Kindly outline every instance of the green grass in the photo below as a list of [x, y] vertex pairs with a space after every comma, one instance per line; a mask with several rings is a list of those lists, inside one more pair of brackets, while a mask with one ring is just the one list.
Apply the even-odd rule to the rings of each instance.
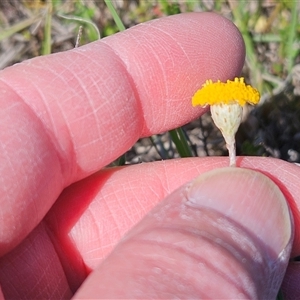
[[44, 38], [42, 42], [42, 46], [41, 55], [46, 55], [51, 54], [51, 34], [52, 16], [53, 6], [51, 1], [49, 0], [47, 2], [47, 3], [45, 19], [44, 32]]
[[116, 24], [118, 29], [120, 30], [118, 31], [122, 31], [126, 29], [126, 28], [122, 21], [113, 5], [110, 0], [104, 0], [114, 20]]

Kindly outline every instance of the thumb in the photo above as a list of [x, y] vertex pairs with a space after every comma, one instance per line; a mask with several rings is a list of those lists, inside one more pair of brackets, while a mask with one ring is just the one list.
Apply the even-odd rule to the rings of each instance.
[[275, 299], [284, 275], [292, 245], [293, 233], [292, 219], [285, 199], [279, 188], [269, 178], [258, 172], [239, 168], [224, 168], [214, 170], [202, 175], [192, 182], [182, 187], [170, 195], [145, 217], [123, 240], [97, 270], [92, 273], [75, 296], [77, 298], [135, 299], [140, 298], [186, 298], [235, 299], [239, 298], [252, 299]]

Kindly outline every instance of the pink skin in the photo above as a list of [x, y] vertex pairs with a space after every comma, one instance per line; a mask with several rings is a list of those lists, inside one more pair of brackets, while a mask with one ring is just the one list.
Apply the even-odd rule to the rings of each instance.
[[[0, 73], [0, 121], [3, 129], [0, 133], [1, 146], [0, 249], [0, 278], [3, 294], [8, 298], [53, 299], [70, 298], [83, 282], [88, 274], [95, 269], [76, 294], [75, 298], [124, 297], [131, 298], [138, 297], [145, 298], [154, 297], [153, 292], [160, 290], [162, 294], [170, 296], [178, 285], [175, 275], [187, 270], [187, 276], [180, 277], [189, 288], [178, 291], [178, 297], [185, 298], [215, 291], [213, 284], [223, 293], [232, 295], [269, 295], [272, 285], [261, 286], [260, 282], [270, 282], [268, 274], [258, 280], [256, 272], [252, 272], [253, 261], [240, 265], [236, 259], [225, 253], [217, 253], [218, 248], [211, 244], [207, 245], [208, 253], [213, 253], [210, 262], [223, 260], [224, 273], [231, 266], [230, 273], [249, 274], [248, 290], [235, 281], [218, 278], [211, 280], [199, 292], [199, 271], [195, 267], [202, 249], [197, 252], [193, 261], [185, 248], [180, 253], [169, 246], [184, 240], [195, 244], [195, 250], [199, 245], [199, 241], [177, 229], [173, 233], [155, 232], [158, 223], [145, 215], [162, 200], [182, 185], [207, 171], [228, 165], [228, 158], [192, 158], [103, 170], [91, 176], [131, 147], [138, 138], [165, 131], [188, 122], [205, 112], [200, 108], [196, 109], [191, 106], [191, 96], [207, 78], [224, 80], [238, 76], [243, 65], [245, 52], [241, 35], [232, 23], [217, 15], [208, 13], [179, 15], [149, 22], [108, 38], [68, 52], [34, 59], [7, 69]], [[237, 206], [241, 197], [255, 198], [254, 205], [245, 222], [244, 208], [235, 209], [234, 221], [244, 220], [242, 225], [258, 234], [263, 220], [271, 224], [263, 239], [256, 242], [267, 264], [277, 268], [278, 278], [282, 278], [288, 261], [286, 257], [280, 266], [273, 261], [281, 250], [290, 245], [293, 236], [289, 228], [290, 220], [288, 214], [282, 214], [282, 193], [272, 194], [269, 183], [259, 178], [255, 180], [247, 173], [235, 179], [231, 190], [239, 190], [243, 181], [251, 182], [251, 189], [229, 194], [221, 189], [223, 213]], [[293, 212], [295, 236], [291, 256], [300, 255], [299, 231], [299, 184], [300, 175], [298, 167], [281, 161], [263, 158], [238, 158], [238, 166], [257, 170], [268, 176], [279, 186]], [[165, 240], [169, 247], [157, 247], [157, 241], [148, 236], [149, 248], [144, 246], [146, 240], [135, 234], [144, 228]], [[153, 275], [153, 261], [148, 260], [150, 252], [160, 256], [157, 260], [162, 267], [164, 276]], [[182, 200], [176, 193], [162, 202], [163, 208], [170, 202], [179, 207]], [[172, 226], [178, 223], [180, 213], [168, 212], [166, 216]], [[213, 227], [209, 223], [205, 224], [196, 218], [192, 225], [207, 231]], [[113, 251], [117, 243], [140, 220], [140, 225]], [[266, 210], [265, 199], [276, 201]], [[171, 257], [178, 263], [174, 265], [161, 257]], [[291, 283], [286, 293], [291, 293], [297, 282]], [[205, 183], [208, 192], [214, 189], [214, 184]], [[129, 285], [147, 277], [138, 287]], [[196, 210], [190, 210], [189, 216], [196, 214]], [[295, 275], [297, 267], [289, 268]], [[163, 277], [165, 281], [163, 287], [159, 285]], [[112, 287], [113, 294], [104, 287]], [[65, 187], [77, 181], [60, 194]], [[279, 238], [274, 240], [274, 231]], [[152, 278], [160, 278], [153, 283]]]

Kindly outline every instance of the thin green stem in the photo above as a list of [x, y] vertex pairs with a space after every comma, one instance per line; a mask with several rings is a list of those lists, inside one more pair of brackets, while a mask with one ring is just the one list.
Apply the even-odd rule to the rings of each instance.
[[176, 129], [170, 130], [169, 132], [174, 143], [180, 156], [183, 157], [191, 157], [193, 156], [191, 148], [188, 143], [182, 128], [178, 128]]
[[299, 2], [297, 1], [292, 1], [292, 7], [291, 11], [292, 15], [291, 24], [289, 29], [287, 45], [286, 50], [287, 48], [287, 60], [288, 64], [287, 66], [288, 72], [291, 72], [291, 70], [294, 64], [295, 53], [294, 44], [296, 38], [297, 30], [298, 9]]
[[45, 21], [44, 34], [44, 38], [42, 44], [42, 55], [47, 55], [51, 53], [51, 34], [52, 16], [52, 1], [47, 1], [47, 11]]
[[109, 0], [104, 0], [109, 10], [112, 15], [115, 22], [120, 32], [121, 31], [122, 31], [126, 29], [123, 23], [114, 7], [111, 1]]

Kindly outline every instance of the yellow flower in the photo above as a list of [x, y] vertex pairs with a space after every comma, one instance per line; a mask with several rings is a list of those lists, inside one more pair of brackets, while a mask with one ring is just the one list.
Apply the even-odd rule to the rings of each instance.
[[258, 91], [250, 85], [245, 85], [244, 78], [235, 78], [233, 82], [229, 80], [225, 83], [218, 81], [214, 83], [208, 79], [201, 89], [196, 92], [192, 99], [192, 105], [195, 106], [199, 105], [202, 106], [210, 105], [212, 117], [216, 125], [221, 131], [225, 140], [227, 148], [229, 152], [230, 166], [236, 166], [235, 135], [242, 120], [243, 106], [247, 103], [254, 105], [258, 103], [260, 99], [260, 95]]
[[202, 105], [200, 106], [219, 104], [231, 104], [235, 102], [243, 106], [247, 103], [254, 105], [258, 103], [260, 98], [260, 94], [256, 89], [249, 85], [246, 85], [243, 77], [239, 78], [235, 78], [234, 81], [227, 80], [227, 82], [225, 83], [218, 81], [214, 83], [210, 80], [207, 80], [203, 87], [196, 92], [192, 99], [193, 106]]

